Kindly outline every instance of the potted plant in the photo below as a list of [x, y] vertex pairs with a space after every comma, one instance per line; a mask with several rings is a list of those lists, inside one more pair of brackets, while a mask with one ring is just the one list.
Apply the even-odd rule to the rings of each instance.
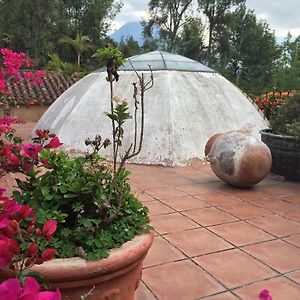
[[272, 156], [272, 165], [271, 172], [281, 175], [291, 180], [300, 180], [300, 95], [296, 93], [284, 101], [272, 114], [270, 118], [270, 128], [261, 131], [261, 140], [270, 148]]
[[[14, 199], [23, 205], [28, 206], [35, 210], [36, 222], [39, 227], [49, 220], [55, 220], [57, 224], [56, 234], [41, 247], [49, 247], [56, 250], [56, 258], [43, 264], [31, 266], [30, 270], [39, 273], [50, 282], [53, 288], [59, 288], [64, 299], [126, 299], [133, 299], [141, 276], [142, 262], [153, 240], [153, 233], [149, 224], [148, 210], [133, 194], [128, 180], [129, 172], [125, 167], [126, 160], [138, 154], [142, 148], [144, 107], [144, 92], [153, 86], [152, 72], [149, 80], [145, 81], [144, 76], [136, 73], [138, 81], [134, 83], [134, 107], [135, 139], [127, 150], [120, 153], [124, 135], [124, 123], [131, 118], [127, 100], [121, 100], [113, 94], [114, 82], [118, 80], [117, 68], [123, 61], [123, 55], [115, 48], [107, 48], [96, 51], [95, 56], [107, 66], [107, 80], [111, 91], [110, 112], [106, 113], [112, 124], [112, 140], [97, 135], [94, 140], [87, 139], [84, 143], [92, 149], [89, 153], [73, 156], [58, 148], [61, 144], [58, 137], [46, 130], [38, 130], [32, 144], [23, 145], [11, 135], [6, 137], [11, 141], [10, 154], [3, 157], [1, 164], [4, 170], [25, 173], [25, 179], [16, 179], [19, 190], [14, 192]], [[112, 146], [113, 162], [108, 161], [98, 153], [100, 149], [108, 147]], [[0, 272], [0, 280], [13, 275], [10, 269], [6, 268]], [[139, 110], [141, 114], [141, 126], [136, 126]]]

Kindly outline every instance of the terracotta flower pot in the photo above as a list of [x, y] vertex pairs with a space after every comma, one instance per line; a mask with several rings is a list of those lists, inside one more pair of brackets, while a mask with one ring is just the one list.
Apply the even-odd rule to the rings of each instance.
[[[32, 267], [32, 270], [38, 272], [50, 282], [53, 288], [60, 288], [64, 300], [80, 300], [80, 296], [87, 294], [91, 290], [88, 300], [131, 300], [135, 299], [135, 291], [137, 288], [141, 277], [142, 269], [142, 263], [153, 241], [154, 232], [148, 232], [137, 236], [132, 240], [127, 242], [119, 248], [112, 249], [108, 258], [95, 261], [87, 261], [78, 257], [66, 259], [54, 259], [41, 265]], [[9, 276], [9, 272], [0, 271], [0, 281]]]

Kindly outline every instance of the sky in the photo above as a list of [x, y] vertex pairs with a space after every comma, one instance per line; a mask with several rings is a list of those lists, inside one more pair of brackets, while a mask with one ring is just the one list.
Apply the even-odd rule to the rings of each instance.
[[[246, 0], [247, 7], [254, 10], [258, 18], [265, 20], [269, 25], [271, 29], [275, 31], [276, 38], [280, 40], [287, 36], [289, 30], [294, 38], [300, 35], [300, 19], [299, 15], [300, 9], [300, 0]], [[147, 16], [147, 8], [149, 0], [123, 0], [123, 7], [112, 23], [112, 29], [116, 30], [117, 29], [129, 21], [139, 21]]]

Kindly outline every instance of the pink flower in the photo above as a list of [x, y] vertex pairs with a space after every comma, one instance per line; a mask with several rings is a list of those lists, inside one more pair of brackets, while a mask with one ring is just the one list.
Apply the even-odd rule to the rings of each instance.
[[272, 296], [270, 295], [268, 290], [265, 289], [261, 291], [259, 295], [260, 299], [265, 300], [272, 300]]
[[57, 148], [63, 144], [63, 142], [62, 144], [57, 136], [55, 136], [52, 138], [51, 139], [48, 145], [45, 146], [46, 149], [52, 149]]
[[38, 158], [38, 154], [42, 148], [42, 146], [40, 145], [36, 145], [28, 143], [23, 146], [23, 153], [28, 156], [32, 158], [36, 159]]
[[16, 279], [9, 279], [4, 282], [0, 285], [0, 292], [1, 300], [62, 300], [61, 294], [58, 289], [54, 292], [40, 292], [40, 285], [35, 279], [31, 277], [27, 277], [25, 283], [24, 287], [22, 289], [20, 282]]
[[50, 291], [40, 292], [38, 300], [61, 300], [62, 298], [60, 291], [58, 289], [54, 292], [48, 292]]
[[55, 233], [57, 226], [57, 221], [55, 220], [48, 220], [43, 226], [42, 230], [42, 234], [46, 237], [47, 236], [51, 236]]

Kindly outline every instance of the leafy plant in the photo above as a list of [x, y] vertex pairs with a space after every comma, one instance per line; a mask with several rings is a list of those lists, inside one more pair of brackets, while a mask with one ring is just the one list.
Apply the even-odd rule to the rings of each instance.
[[115, 66], [117, 68], [123, 65], [125, 61], [124, 55], [123, 54], [118, 48], [110, 47], [107, 47], [103, 48], [99, 48], [93, 56], [93, 57], [97, 58], [100, 66], [107, 66], [108, 63], [112, 60], [114, 60]]
[[[103, 53], [107, 60], [108, 72], [107, 79], [111, 93], [110, 102], [111, 109], [106, 116], [111, 119], [112, 133], [112, 140], [97, 135], [94, 140], [87, 139], [84, 143], [92, 148], [91, 152], [83, 156], [73, 157], [61, 150], [53, 150], [61, 144], [58, 138], [47, 131], [38, 130], [33, 142], [40, 147], [34, 161], [35, 168], [25, 169], [17, 168], [25, 173], [27, 179], [23, 180], [16, 179], [20, 190], [14, 192], [14, 198], [19, 202], [35, 209], [38, 224], [42, 224], [51, 218], [57, 221], [57, 233], [49, 245], [56, 249], [59, 257], [67, 257], [80, 256], [87, 259], [94, 259], [107, 257], [110, 249], [120, 246], [143, 230], [150, 230], [149, 224], [148, 209], [141, 204], [132, 192], [128, 179], [130, 172], [126, 170], [125, 165], [126, 160], [138, 154], [141, 150], [143, 137], [144, 115], [144, 92], [153, 86], [152, 71], [149, 81], [145, 81], [144, 76], [137, 73], [138, 82], [133, 83], [134, 95], [134, 140], [122, 154], [120, 152], [125, 134], [124, 123], [132, 117], [129, 112], [128, 102], [113, 95], [114, 81], [118, 80], [117, 67], [122, 55], [116, 48], [111, 50], [103, 49]], [[113, 161], [109, 162], [99, 154], [99, 149], [108, 147], [112, 144]], [[111, 64], [111, 59], [116, 59], [116, 63]], [[141, 125], [137, 126], [138, 117]], [[50, 139], [50, 143], [45, 144]]]
[[[38, 171], [31, 171], [26, 182], [18, 181], [19, 186], [23, 192], [14, 191], [14, 198], [18, 201], [28, 205], [35, 209], [38, 222], [42, 224], [49, 219], [56, 219], [58, 223], [57, 233], [49, 245], [57, 249], [58, 257], [66, 257], [81, 256], [88, 259], [93, 259], [107, 257], [109, 249], [117, 247], [132, 238], [143, 229], [150, 229], [147, 225], [149, 221], [147, 214], [149, 210], [141, 204], [132, 193], [128, 181], [129, 172], [123, 169], [118, 173], [117, 178], [114, 178], [113, 165], [95, 153], [85, 157], [72, 158], [66, 152], [44, 150], [40, 151], [40, 159], [47, 162], [46, 166], [47, 170], [43, 175]], [[115, 188], [112, 186], [115, 180]]]
[[279, 106], [276, 111], [274, 111], [270, 119], [271, 129], [275, 132], [280, 134], [294, 136], [299, 139], [300, 139], [300, 94], [296, 94], [286, 99], [286, 101]]

